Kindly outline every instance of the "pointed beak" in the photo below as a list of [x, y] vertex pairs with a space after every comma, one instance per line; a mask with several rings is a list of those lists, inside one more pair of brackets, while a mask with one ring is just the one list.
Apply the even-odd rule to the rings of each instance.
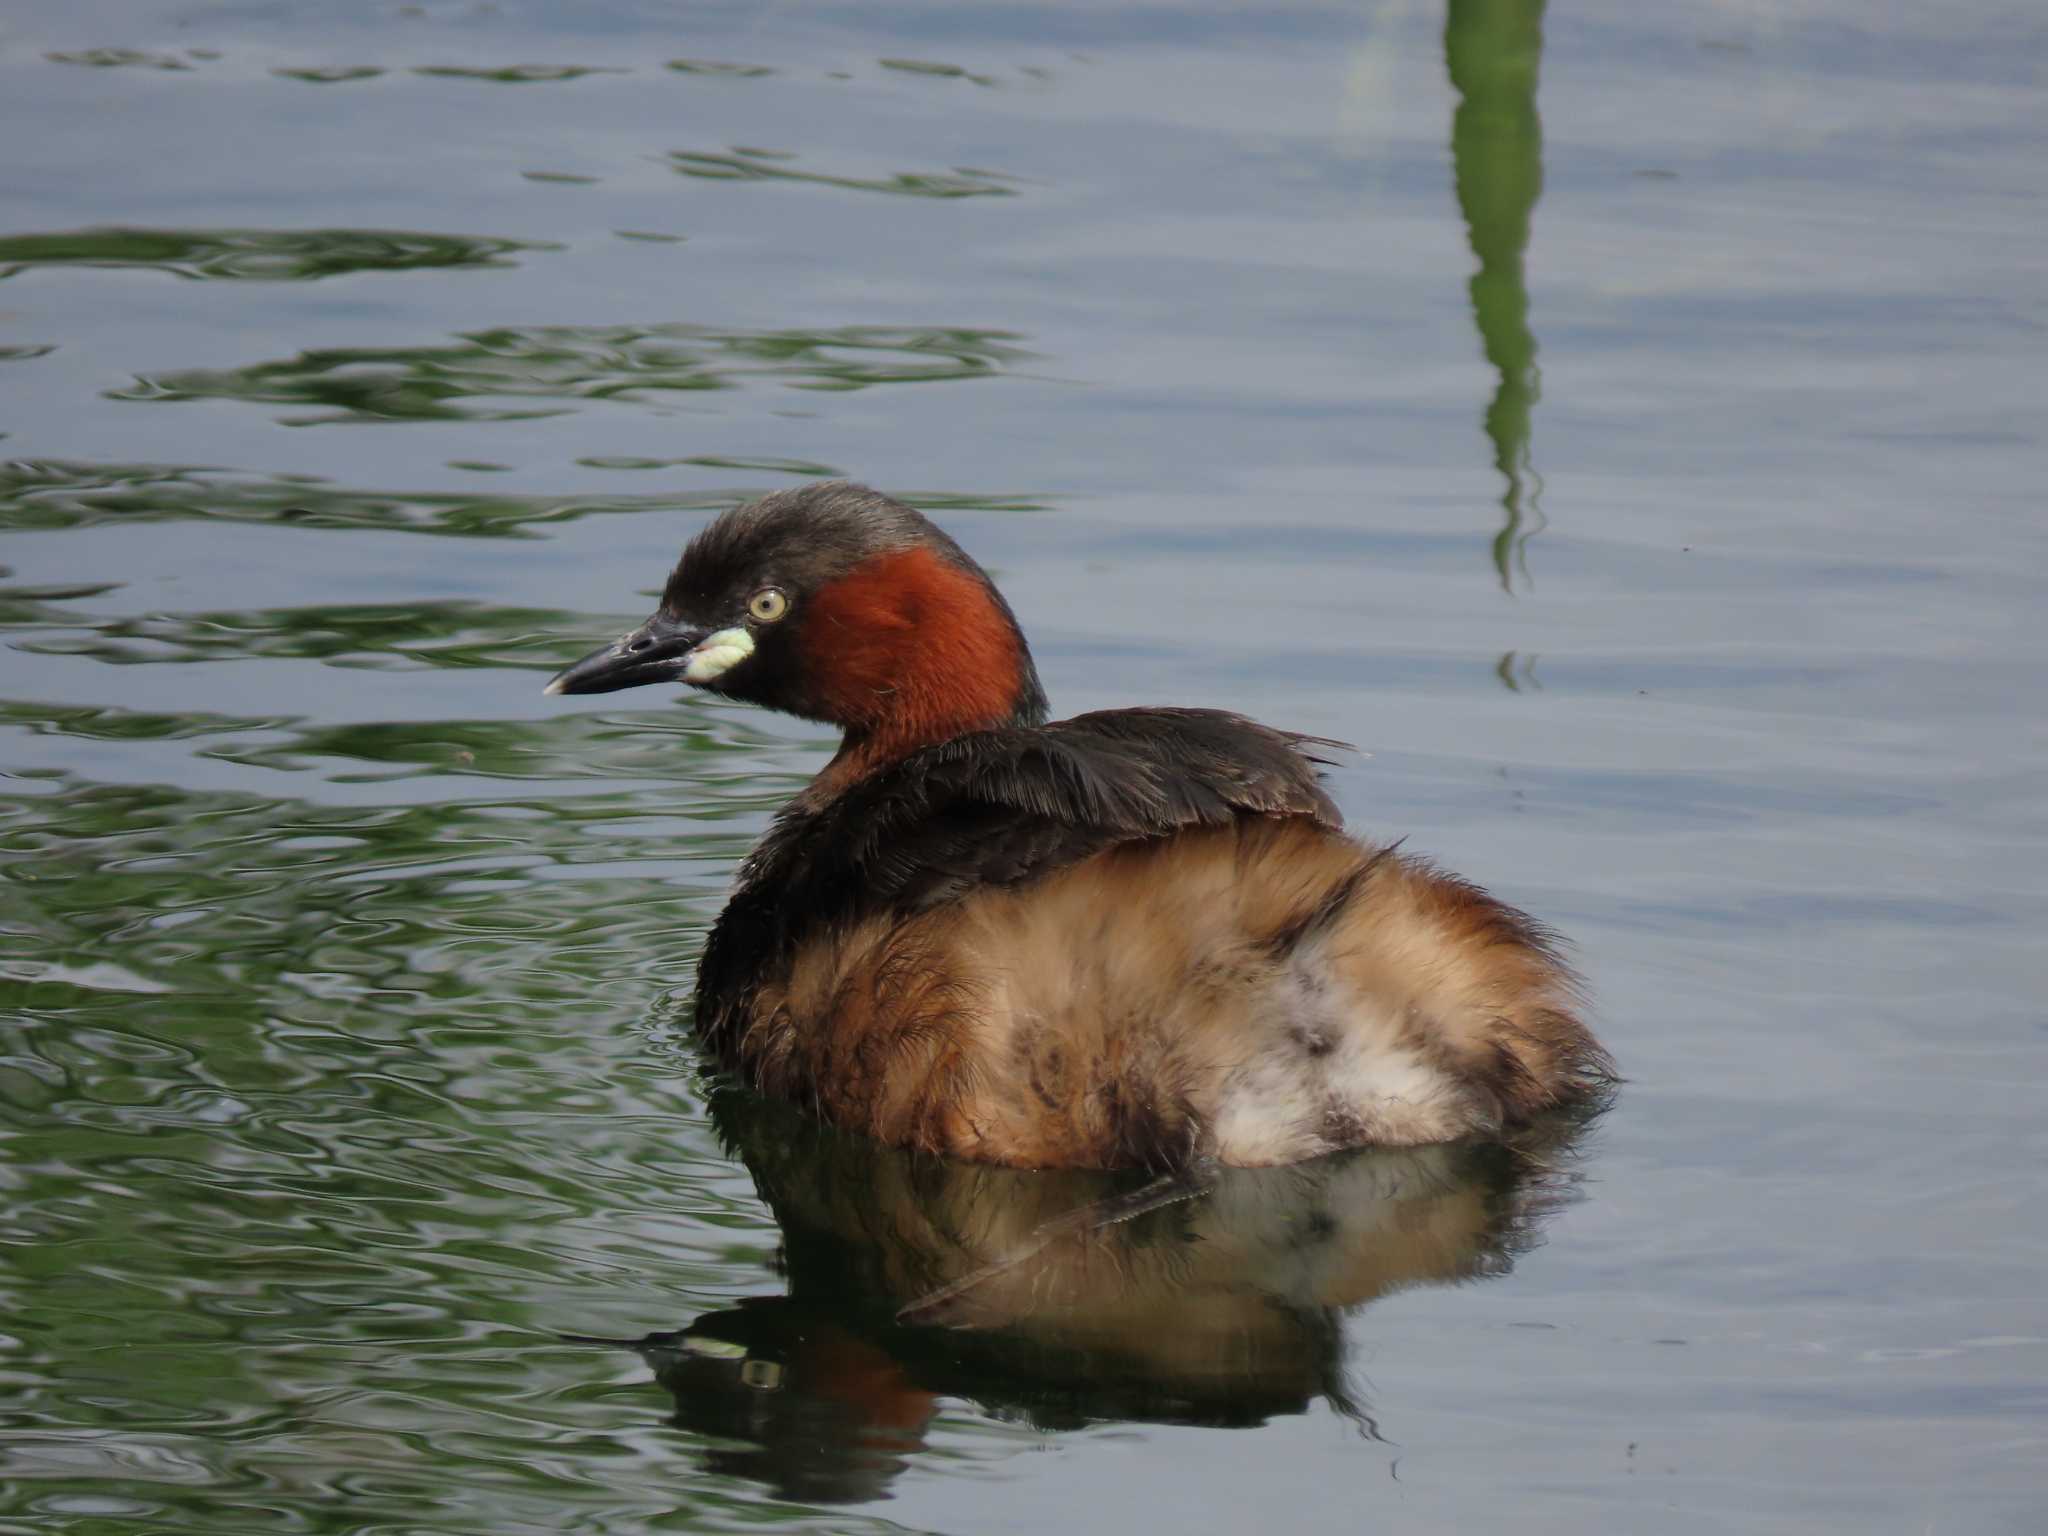
[[704, 631], [671, 621], [659, 613], [611, 645], [587, 655], [556, 675], [543, 690], [548, 695], [601, 693], [639, 686], [683, 682], [691, 654], [707, 638]]

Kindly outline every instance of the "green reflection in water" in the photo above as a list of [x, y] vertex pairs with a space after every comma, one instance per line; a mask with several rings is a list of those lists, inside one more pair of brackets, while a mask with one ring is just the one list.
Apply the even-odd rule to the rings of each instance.
[[405, 231], [341, 229], [292, 230], [101, 227], [71, 231], [0, 236], [0, 280], [36, 267], [138, 268], [158, 270], [186, 278], [273, 281], [311, 280], [359, 272], [517, 265], [507, 258], [520, 251], [560, 249], [547, 243]]
[[1502, 588], [1511, 591], [1516, 572], [1527, 578], [1525, 542], [1541, 523], [1540, 482], [1531, 459], [1531, 417], [1540, 389], [1536, 339], [1529, 325], [1524, 262], [1534, 208], [1542, 188], [1542, 140], [1536, 98], [1542, 42], [1543, 0], [1450, 0], [1444, 45], [1450, 79], [1460, 98], [1453, 120], [1452, 145], [1457, 194], [1479, 269], [1470, 282], [1471, 303], [1486, 357], [1500, 379], [1484, 418], [1496, 468], [1506, 483], [1501, 500], [1506, 519], [1491, 552]]
[[669, 459], [634, 456], [611, 455], [580, 457], [576, 462], [585, 467], [602, 469], [640, 471], [683, 466], [764, 471], [813, 478], [831, 478], [845, 473], [829, 465], [806, 460], [785, 458], [700, 455]]
[[374, 66], [311, 66], [299, 68], [275, 68], [270, 73], [280, 77], [318, 84], [346, 83], [377, 78], [386, 73], [385, 69]]
[[673, 152], [668, 158], [675, 169], [685, 175], [713, 180], [776, 180], [824, 185], [854, 190], [942, 199], [1015, 195], [1015, 178], [997, 172], [960, 166], [944, 172], [905, 172], [883, 177], [862, 177], [801, 170], [787, 163], [797, 157], [790, 153], [737, 145], [725, 153]]
[[[0, 530], [44, 530], [184, 519], [256, 523], [313, 530], [370, 529], [472, 537], [536, 537], [544, 525], [596, 514], [717, 512], [746, 501], [771, 487], [756, 485], [704, 491], [637, 495], [604, 494], [558, 495], [387, 492], [332, 485], [295, 476], [258, 476], [207, 467], [20, 459], [0, 462]], [[897, 489], [890, 494], [924, 511], [1038, 511], [1050, 503], [1033, 496], [989, 496]]]
[[62, 609], [15, 591], [0, 591], [0, 628], [61, 631], [17, 642], [16, 649], [29, 653], [83, 655], [113, 664], [295, 658], [366, 668], [560, 666], [575, 658], [580, 633], [586, 650], [592, 619], [558, 611], [509, 609], [462, 602], [301, 606], [268, 610], [190, 612], [102, 618]]
[[598, 495], [548, 497], [512, 494], [386, 492], [328, 485], [295, 477], [249, 475], [197, 466], [83, 463], [57, 460], [0, 461], [0, 530], [43, 530], [186, 519], [254, 523], [316, 530], [357, 528], [482, 537], [535, 537], [540, 525], [601, 513], [645, 511], [718, 511], [748, 499], [745, 490], [642, 496]]
[[[109, 392], [110, 398], [151, 402], [219, 399], [323, 407], [318, 414], [279, 418], [290, 425], [372, 421], [517, 420], [566, 413], [585, 401], [639, 397], [650, 391], [727, 391], [759, 380], [805, 390], [848, 391], [877, 385], [966, 380], [993, 376], [1029, 354], [1015, 345], [1015, 333], [967, 328], [852, 326], [829, 329], [742, 331], [679, 324], [659, 326], [520, 326], [461, 335], [456, 345], [403, 348], [323, 349], [233, 369], [183, 371], [139, 377], [135, 388]], [[529, 405], [482, 405], [488, 400], [541, 402]]]
[[[520, 1014], [557, 1030], [596, 1000], [581, 989], [622, 973], [633, 985], [603, 989], [622, 1018], [639, 1019], [652, 992], [685, 983], [729, 865], [749, 844], [754, 826], [796, 786], [795, 776], [745, 771], [761, 743], [743, 714], [699, 703], [616, 716], [590, 714], [538, 721], [468, 720], [312, 725], [255, 716], [153, 713], [0, 700], [0, 730], [107, 745], [139, 781], [188, 751], [226, 763], [319, 774], [321, 784], [441, 780], [455, 793], [361, 805], [144, 782], [96, 783], [69, 774], [0, 790], [0, 894], [7, 916], [0, 965], [17, 987], [118, 972], [123, 993], [239, 995], [253, 1015], [275, 1015], [296, 1003], [356, 1001], [358, 1023], [434, 1023], [443, 1004], [482, 1000], [500, 1025]], [[34, 1057], [62, 1044], [62, 1030], [35, 1035], [41, 1003], [16, 1020]], [[611, 871], [557, 881], [551, 872], [593, 864]], [[631, 786], [663, 784], [663, 803]]]
[[1513, 649], [1502, 654], [1496, 665], [1495, 674], [1504, 687], [1513, 692], [1532, 691], [1541, 693], [1542, 687], [1536, 669], [1539, 658], [1532, 654], [1525, 656]]
[[498, 67], [452, 66], [424, 66], [415, 68], [412, 73], [420, 76], [518, 84], [570, 81], [594, 74], [618, 74], [628, 72], [618, 67], [528, 64]]
[[760, 78], [772, 75], [776, 71], [766, 66], [698, 59], [680, 58], [666, 62], [667, 70], [683, 74], [735, 78]]
[[[805, 782], [802, 773], [749, 775], [749, 766], [738, 758], [710, 764], [689, 757], [691, 751], [772, 749], [776, 744], [744, 709], [709, 709], [699, 700], [687, 699], [655, 709], [569, 716], [550, 722], [475, 720], [354, 722], [332, 725], [308, 724], [290, 715], [244, 716], [197, 712], [175, 714], [25, 700], [0, 700], [0, 729], [100, 743], [195, 741], [201, 758], [297, 773], [317, 770], [326, 784], [356, 784], [442, 778], [456, 780], [501, 779], [560, 785], [591, 780], [634, 781], [673, 789], [679, 779], [693, 785], [628, 814], [657, 814], [672, 805], [698, 821], [717, 823], [738, 814], [777, 807]], [[566, 844], [556, 849], [564, 864], [611, 856], [600, 844], [581, 850]], [[579, 803], [579, 817], [604, 819], [612, 813], [589, 801]]]
[[882, 58], [877, 61], [881, 68], [896, 72], [950, 79], [961, 79], [986, 88], [998, 88], [1002, 82], [992, 76], [973, 73], [960, 66], [938, 61], [903, 58]]
[[[101, 47], [83, 50], [50, 52], [43, 55], [48, 61], [61, 64], [99, 68], [143, 68], [168, 71], [184, 71], [193, 68], [188, 58], [174, 54], [119, 47]], [[189, 56], [196, 59], [202, 55], [195, 53]]]
[[[295, 1531], [459, 1522], [445, 1501], [444, 1456], [463, 1462], [495, 1517], [598, 1529], [622, 1510], [710, 1530], [742, 1523], [732, 1485], [669, 1458], [562, 1470], [550, 1453], [585, 1436], [606, 1441], [630, 1417], [591, 1381], [587, 1354], [555, 1345], [562, 1322], [590, 1324], [590, 1297], [625, 1300], [635, 1313], [722, 1293], [737, 1254], [765, 1259], [773, 1234], [702, 1124], [692, 1060], [671, 1006], [648, 1002], [685, 982], [725, 872], [748, 837], [678, 817], [656, 820], [642, 796], [477, 782], [463, 799], [432, 804], [339, 805], [145, 782], [189, 750], [196, 735], [233, 736], [265, 721], [8, 708], [0, 734], [46, 728], [93, 741], [140, 783], [95, 783], [75, 776], [0, 787], [0, 1294], [6, 1296], [9, 1383], [0, 1500], [10, 1512], [61, 1516], [70, 1531], [243, 1529], [251, 1513]], [[688, 712], [660, 734], [664, 773], [680, 803], [759, 817], [770, 794], [737, 773], [733, 742]], [[558, 723], [493, 725], [508, 763], [523, 737], [550, 778], [562, 753], [546, 749]], [[589, 718], [554, 743], [602, 757], [625, 728]]]
[[[0, 1288], [6, 1302], [9, 1382], [0, 1504], [105, 1529], [228, 1530], [258, 1506], [296, 1530], [441, 1520], [440, 1459], [456, 1437], [495, 1510], [592, 1529], [621, 1509], [713, 1530], [746, 1522], [731, 1481], [676, 1464], [559, 1475], [548, 1450], [634, 1422], [553, 1331], [592, 1324], [591, 1297], [659, 1318], [694, 1291], [716, 1297], [773, 1232], [703, 1123], [679, 998], [731, 867], [797, 780], [774, 768], [748, 715], [704, 703], [538, 719], [312, 723], [260, 715], [132, 711], [21, 699], [0, 703], [0, 743], [16, 774], [0, 784]], [[507, 608], [326, 607], [148, 617], [86, 626], [144, 659], [249, 656], [436, 667], [479, 665], [559, 628], [563, 657], [587, 643], [589, 619]], [[0, 618], [20, 632], [69, 628], [117, 583], [15, 584], [0, 593]]]

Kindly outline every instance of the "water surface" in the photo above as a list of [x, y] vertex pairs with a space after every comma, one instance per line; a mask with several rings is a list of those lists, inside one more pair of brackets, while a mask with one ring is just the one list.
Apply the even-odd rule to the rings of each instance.
[[[836, 1530], [1287, 1529], [2036, 1532], [2048, 1503], [2048, 1270], [2042, 628], [2044, 25], [2028, 6], [1694, 5], [1044, 6], [118, 4], [85, 0], [0, 21], [0, 124], [14, 150], [0, 236], [0, 1372], [0, 1521], [39, 1532]], [[686, 1026], [694, 958], [737, 859], [830, 748], [817, 729], [700, 697], [541, 698], [547, 672], [639, 615], [686, 535], [750, 494], [850, 474], [927, 508], [999, 575], [1062, 713], [1137, 701], [1215, 704], [1361, 745], [1332, 786], [1354, 824], [1430, 852], [1568, 931], [1630, 1085], [1608, 1116], [1516, 1147], [1360, 1155], [1137, 1211], [1097, 1247], [1057, 1232], [1027, 1265], [899, 1318], [1060, 1213], [1134, 1188], [899, 1160], [734, 1100], [701, 1072]]]

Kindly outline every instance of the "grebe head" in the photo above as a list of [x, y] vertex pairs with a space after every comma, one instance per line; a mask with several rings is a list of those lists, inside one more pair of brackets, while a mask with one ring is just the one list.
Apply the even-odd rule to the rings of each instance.
[[1047, 704], [1025, 641], [1006, 603], [981, 568], [923, 514], [864, 487], [831, 481], [775, 494], [724, 514], [691, 540], [667, 581], [658, 611], [629, 635], [567, 667], [546, 686], [548, 694], [605, 692], [640, 685], [681, 682], [845, 729], [847, 741], [833, 767], [843, 779], [869, 770], [927, 744], [977, 729], [1043, 723]]

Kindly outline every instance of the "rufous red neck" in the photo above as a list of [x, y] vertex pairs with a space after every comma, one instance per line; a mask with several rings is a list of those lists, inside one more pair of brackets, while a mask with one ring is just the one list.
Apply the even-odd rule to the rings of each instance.
[[849, 784], [928, 745], [1005, 723], [1015, 716], [1029, 665], [1014, 624], [978, 573], [962, 568], [931, 547], [921, 545], [870, 558], [813, 596], [803, 630], [804, 666], [820, 716], [839, 722], [846, 734], [840, 750], [805, 796], [833, 797]]

